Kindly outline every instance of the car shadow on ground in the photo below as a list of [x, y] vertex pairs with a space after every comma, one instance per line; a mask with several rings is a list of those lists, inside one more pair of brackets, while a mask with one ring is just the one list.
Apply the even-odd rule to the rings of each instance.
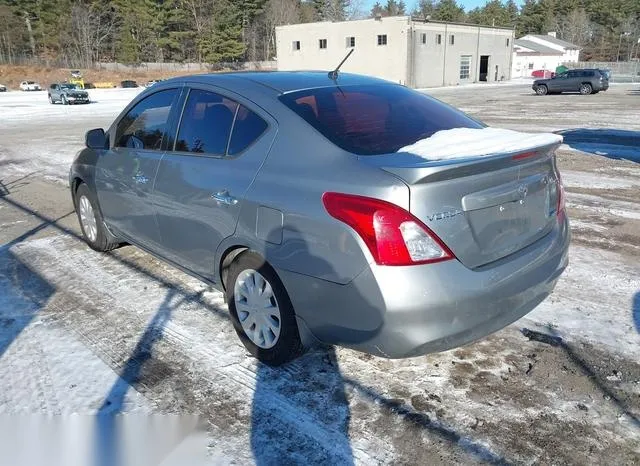
[[640, 131], [635, 131], [605, 128], [595, 129], [577, 128], [563, 130], [555, 132], [563, 137], [564, 143], [574, 149], [584, 152], [607, 157], [614, 159], [623, 159], [638, 163], [640, 163]]
[[632, 316], [635, 327], [637, 332], [640, 333], [640, 290], [635, 295], [633, 299], [632, 306]]
[[35, 271], [31, 269], [10, 251], [8, 245], [0, 246], [0, 358], [36, 316], [39, 311], [55, 293], [55, 288], [50, 284]]

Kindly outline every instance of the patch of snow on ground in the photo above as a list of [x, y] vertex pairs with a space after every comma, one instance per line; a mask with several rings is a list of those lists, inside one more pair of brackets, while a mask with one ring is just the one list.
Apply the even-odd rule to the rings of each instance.
[[526, 133], [500, 128], [487, 127], [482, 129], [472, 128], [457, 128], [439, 131], [428, 138], [423, 139], [396, 151], [402, 153], [410, 153], [432, 161], [439, 160], [475, 157], [530, 150], [535, 148], [562, 143], [562, 137], [558, 135], [549, 133]]
[[603, 345], [614, 351], [635, 358], [640, 354], [640, 335], [635, 328], [633, 302], [635, 294], [640, 290], [640, 265], [630, 265], [620, 260], [619, 254], [592, 248], [572, 246], [570, 250], [568, 268], [561, 277], [553, 294], [522, 320], [543, 327], [550, 324], [558, 329], [558, 335], [565, 339], [576, 341], [584, 341], [597, 345]]
[[84, 147], [84, 137], [87, 130], [98, 127], [107, 128], [126, 106], [142, 89], [136, 89], [96, 89], [88, 91], [91, 99], [91, 104], [73, 105], [50, 104], [47, 99], [47, 92], [12, 93], [0, 94], [0, 169], [3, 176], [22, 176], [36, 172], [42, 177], [66, 181], [70, 165], [76, 153]]
[[631, 188], [635, 186], [640, 186], [640, 180], [636, 180], [632, 178], [628, 178], [612, 177], [604, 175], [600, 175], [588, 172], [572, 171], [562, 171], [562, 180], [565, 187], [572, 188], [608, 189], [620, 189]]

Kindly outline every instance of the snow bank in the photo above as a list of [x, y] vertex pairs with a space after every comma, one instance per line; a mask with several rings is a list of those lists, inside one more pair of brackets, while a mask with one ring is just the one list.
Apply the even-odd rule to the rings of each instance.
[[542, 146], [561, 143], [563, 138], [557, 134], [547, 133], [526, 133], [505, 129], [488, 127], [479, 129], [469, 128], [458, 128], [436, 132], [431, 137], [420, 140], [413, 144], [402, 148], [396, 151], [410, 153], [422, 157], [430, 161], [484, 156], [499, 153], [522, 151]]

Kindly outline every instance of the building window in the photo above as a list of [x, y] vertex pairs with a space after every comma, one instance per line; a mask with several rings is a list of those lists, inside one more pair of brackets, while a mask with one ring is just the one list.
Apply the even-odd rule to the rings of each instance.
[[508, 38], [506, 38], [506, 47], [509, 47], [510, 41], [510, 39]]
[[427, 38], [427, 37], [426, 33], [422, 33], [421, 36], [421, 42], [422, 44], [426, 44]]
[[293, 41], [292, 46], [293, 51], [297, 51], [300, 50], [301, 46], [301, 45], [300, 41]]
[[528, 69], [531, 70], [534, 68], [534, 63], [530, 62], [528, 65]]
[[387, 45], [387, 35], [385, 34], [383, 35], [378, 35], [377, 38], [377, 45]]
[[351, 36], [346, 38], [346, 47], [349, 48], [355, 47], [356, 40], [355, 37]]
[[437, 34], [436, 39], [436, 43], [437, 45], [441, 45], [442, 41], [442, 36], [441, 34]]
[[452, 33], [452, 35], [450, 35], [450, 45], [454, 45], [455, 41], [455, 37]]
[[461, 80], [465, 80], [470, 78], [471, 59], [471, 55], [463, 55], [460, 59], [460, 78]]
[[327, 47], [327, 39], [319, 39], [319, 48], [322, 49], [326, 49]]

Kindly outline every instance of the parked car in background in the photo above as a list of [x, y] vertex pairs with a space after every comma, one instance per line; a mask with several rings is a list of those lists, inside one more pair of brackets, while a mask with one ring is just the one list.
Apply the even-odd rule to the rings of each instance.
[[531, 77], [547, 79], [551, 78], [555, 76], [554, 72], [550, 70], [536, 70], [531, 73]]
[[151, 80], [146, 83], [145, 86], [147, 88], [152, 86], [162, 81], [161, 79], [154, 79], [156, 80]]
[[0, 92], [7, 92], [7, 87], [5, 85], [1, 84], [0, 85]]
[[598, 69], [579, 69], [575, 70], [568, 70], [549, 79], [539, 79], [534, 81], [531, 88], [539, 95], [554, 94], [566, 92], [578, 92], [583, 95], [596, 94], [601, 91], [606, 91], [609, 87], [609, 81], [606, 75]]
[[[570, 236], [555, 154], [560, 138], [522, 151], [499, 151], [488, 156], [433, 162], [400, 149], [456, 127], [478, 135], [486, 126], [442, 102], [398, 84], [359, 75], [316, 72], [249, 72], [192, 76], [167, 80], [141, 92], [119, 115], [108, 130], [95, 129], [86, 133], [85, 148], [76, 155], [69, 172], [71, 194], [86, 243], [95, 250], [108, 251], [123, 243], [133, 244], [225, 291], [233, 326], [248, 352], [268, 364], [277, 365], [297, 357], [310, 341], [342, 345], [388, 358], [411, 357], [459, 346], [487, 335], [524, 316], [549, 295], [566, 265]], [[486, 135], [488, 145], [497, 143]]]
[[90, 103], [89, 94], [84, 90], [80, 89], [77, 85], [69, 83], [52, 83], [48, 90], [48, 99], [51, 104], [60, 103], [64, 105], [82, 103], [86, 104]]
[[40, 84], [34, 81], [22, 81], [19, 86], [19, 88], [23, 91], [38, 91], [42, 90]]
[[135, 88], [139, 87], [135, 80], [125, 80], [120, 83], [122, 88]]

